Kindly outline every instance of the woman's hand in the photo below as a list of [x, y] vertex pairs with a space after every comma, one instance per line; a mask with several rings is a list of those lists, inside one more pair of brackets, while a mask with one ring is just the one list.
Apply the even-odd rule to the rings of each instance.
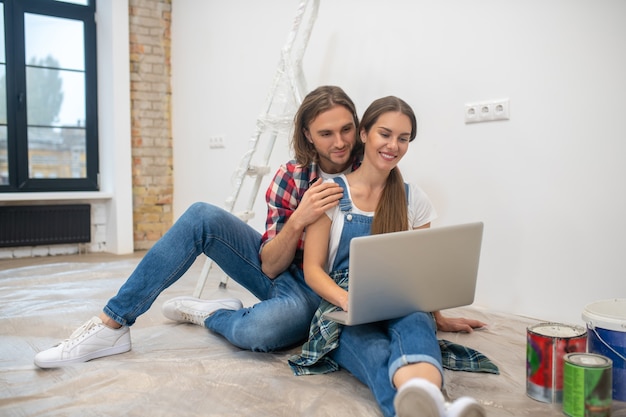
[[433, 312], [437, 326], [437, 330], [447, 332], [462, 332], [471, 333], [475, 329], [485, 327], [487, 323], [484, 323], [478, 320], [463, 318], [451, 318], [445, 317], [439, 312]]
[[342, 294], [339, 298], [340, 303], [339, 304], [338, 306], [344, 311], [348, 311], [348, 291], [345, 291], [344, 289], [344, 294]]

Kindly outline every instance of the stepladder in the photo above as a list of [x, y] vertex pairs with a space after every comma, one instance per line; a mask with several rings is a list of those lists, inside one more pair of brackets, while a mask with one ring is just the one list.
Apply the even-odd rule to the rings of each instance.
[[[264, 177], [271, 172], [270, 160], [276, 144], [281, 141], [288, 141], [292, 128], [294, 115], [307, 90], [302, 67], [302, 61], [317, 15], [320, 0], [303, 0], [298, 7], [286, 42], [282, 48], [278, 65], [262, 110], [256, 121], [256, 128], [248, 142], [248, 147], [233, 175], [233, 190], [225, 202], [225, 209], [238, 217], [246, 223], [255, 216], [254, 206]], [[201, 298], [209, 276], [215, 265], [212, 259], [206, 257], [193, 294], [194, 297]], [[226, 288], [229, 277], [222, 272], [219, 287]], [[249, 192], [248, 198], [242, 202], [240, 197], [244, 189]], [[260, 152], [260, 147], [265, 149]]]

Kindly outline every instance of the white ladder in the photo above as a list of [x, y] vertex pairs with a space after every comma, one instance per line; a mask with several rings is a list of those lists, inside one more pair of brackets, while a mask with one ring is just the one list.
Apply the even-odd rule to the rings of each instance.
[[[319, 0], [303, 0], [298, 7], [294, 21], [286, 43], [281, 50], [281, 57], [262, 113], [257, 119], [255, 132], [249, 141], [249, 149], [242, 157], [239, 166], [233, 175], [234, 189], [231, 195], [225, 202], [225, 209], [246, 222], [254, 217], [253, 208], [263, 177], [270, 172], [269, 161], [278, 136], [289, 136], [292, 128], [294, 114], [306, 93], [306, 85], [302, 68], [302, 59], [317, 15]], [[246, 176], [255, 179], [245, 210], [233, 213]], [[193, 296], [199, 298], [203, 291], [209, 274], [213, 266], [213, 260], [207, 257], [196, 286]], [[267, 147], [260, 164], [253, 164], [252, 159], [257, 149], [259, 141], [267, 135]], [[224, 289], [228, 281], [228, 276], [223, 276], [219, 286]]]

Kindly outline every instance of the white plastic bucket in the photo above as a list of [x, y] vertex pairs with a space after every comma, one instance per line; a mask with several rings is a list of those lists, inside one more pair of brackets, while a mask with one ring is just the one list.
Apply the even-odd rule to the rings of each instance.
[[586, 323], [588, 331], [587, 346], [588, 352], [604, 355], [613, 361], [612, 381], [612, 394], [614, 400], [626, 401], [626, 299], [607, 299], [588, 304], [583, 310], [582, 317]]

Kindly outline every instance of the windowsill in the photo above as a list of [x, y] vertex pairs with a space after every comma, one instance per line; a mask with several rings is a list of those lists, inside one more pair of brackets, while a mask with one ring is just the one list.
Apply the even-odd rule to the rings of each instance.
[[94, 191], [92, 192], [44, 192], [22, 193], [0, 193], [0, 204], [3, 202], [18, 202], [22, 201], [26, 202], [35, 201], [85, 200], [108, 200], [113, 198], [114, 193], [110, 192]]

